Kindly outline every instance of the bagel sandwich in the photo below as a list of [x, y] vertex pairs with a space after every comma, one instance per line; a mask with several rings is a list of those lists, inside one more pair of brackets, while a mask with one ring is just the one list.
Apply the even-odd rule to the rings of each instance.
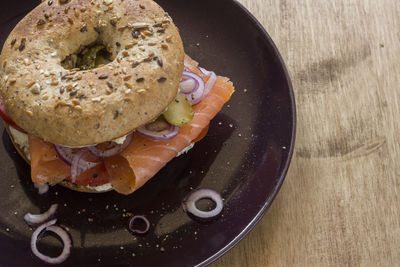
[[198, 67], [197, 63], [184, 54], [183, 44], [177, 28], [170, 17], [161, 7], [151, 0], [72, 0], [68, 1], [44, 1], [18, 23], [5, 42], [0, 57], [0, 92], [2, 98], [0, 112], [12, 141], [20, 154], [31, 166], [31, 178], [34, 183], [60, 184], [74, 190], [86, 192], [102, 192], [114, 190], [122, 194], [130, 194], [142, 186], [164, 166], [181, 152], [190, 147], [207, 133], [209, 122], [222, 108], [233, 92], [233, 85], [227, 78], [219, 77], [214, 73]]

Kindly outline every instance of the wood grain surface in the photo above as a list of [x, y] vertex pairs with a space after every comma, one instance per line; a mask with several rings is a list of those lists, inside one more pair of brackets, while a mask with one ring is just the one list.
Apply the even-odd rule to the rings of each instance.
[[211, 266], [215, 267], [236, 266], [400, 266], [400, 194], [400, 91], [400, 2], [395, 0], [323, 0], [240, 0], [259, 20], [269, 32], [282, 54], [292, 79], [297, 102], [298, 118], [296, 149], [287, 178], [277, 198], [265, 216], [250, 234], [233, 249]]

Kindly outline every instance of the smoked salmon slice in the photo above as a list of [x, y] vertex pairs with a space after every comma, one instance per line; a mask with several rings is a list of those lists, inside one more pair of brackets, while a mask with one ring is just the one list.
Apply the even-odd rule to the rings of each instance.
[[[179, 134], [171, 140], [165, 141], [154, 141], [144, 137], [139, 134], [135, 134], [132, 143], [119, 155], [109, 158], [104, 159], [104, 164], [98, 165], [96, 170], [89, 170], [77, 177], [76, 183], [82, 185], [88, 185], [92, 186], [104, 184], [110, 182], [114, 189], [121, 194], [130, 194], [142, 186], [170, 161], [178, 155], [178, 153], [191, 144], [198, 141], [206, 135], [210, 122], [222, 108], [225, 103], [229, 100], [234, 91], [234, 87], [228, 78], [218, 76], [215, 85], [209, 94], [198, 104], [193, 107], [194, 113], [194, 117], [191, 122], [180, 128]], [[58, 158], [53, 145], [33, 136], [29, 136], [31, 159], [31, 167], [32, 179], [34, 182], [55, 184], [69, 177], [70, 173], [70, 167], [60, 159]], [[185, 67], [202, 77], [206, 83], [209, 78], [198, 67], [198, 63], [187, 56], [185, 58]], [[92, 177], [94, 172], [102, 178], [96, 180]]]
[[31, 135], [29, 135], [29, 143], [31, 162], [31, 177], [33, 182], [38, 183], [48, 183], [53, 185], [63, 180], [70, 175], [70, 167], [58, 157], [56, 152], [52, 144], [44, 141], [41, 139]]
[[[181, 128], [178, 135], [172, 139], [167, 141], [155, 141], [145, 138], [138, 134], [135, 134], [133, 141], [128, 148], [119, 155], [105, 160], [106, 168], [112, 173], [113, 179], [111, 183], [116, 191], [123, 194], [129, 194], [141, 187], [181, 151], [192, 143], [196, 138], [200, 136], [204, 129], [207, 128], [210, 122], [222, 108], [225, 103], [229, 100], [234, 91], [233, 85], [228, 78], [218, 77], [215, 85], [209, 94], [198, 104], [193, 106], [194, 114], [193, 120]], [[204, 79], [208, 78], [198, 68], [196, 62], [187, 57], [184, 65]], [[133, 171], [128, 176], [126, 172], [128, 164]]]

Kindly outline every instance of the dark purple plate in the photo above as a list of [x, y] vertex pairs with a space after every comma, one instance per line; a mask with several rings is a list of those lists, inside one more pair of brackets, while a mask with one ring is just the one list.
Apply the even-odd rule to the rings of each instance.
[[[62, 266], [118, 266], [122, 265], [139, 266], [202, 266], [210, 263], [230, 249], [250, 231], [266, 211], [277, 194], [287, 172], [294, 145], [295, 127], [295, 105], [290, 80], [279, 52], [266, 32], [250, 13], [235, 1], [227, 0], [180, 1], [176, 0], [159, 0], [160, 5], [168, 11], [180, 29], [187, 53], [204, 67], [231, 78], [236, 87], [236, 91], [231, 100], [212, 122], [208, 135], [187, 154], [172, 161], [155, 177], [142, 188], [130, 196], [119, 195], [113, 192], [97, 195], [74, 192], [59, 186], [53, 188], [45, 195], [39, 196], [31, 183], [29, 166], [19, 157], [11, 144], [8, 136], [2, 128], [4, 149], [0, 149], [0, 164], [2, 183], [0, 190], [0, 266], [42, 266], [31, 254], [29, 245], [32, 232], [22, 219], [23, 215], [28, 212], [38, 213], [47, 210], [52, 203], [59, 203], [58, 222], [70, 231], [74, 244], [71, 256]], [[194, 188], [211, 188], [221, 193], [224, 199], [225, 207], [221, 217], [213, 222], [199, 223], [188, 217], [181, 208], [181, 200]], [[0, 12], [0, 38], [2, 43], [15, 24], [40, 1], [37, 0], [5, 1]], [[135, 237], [126, 230], [129, 213], [144, 215], [152, 222], [149, 234]], [[61, 251], [61, 244], [55, 237], [47, 236], [39, 244], [39, 249], [54, 256]]]

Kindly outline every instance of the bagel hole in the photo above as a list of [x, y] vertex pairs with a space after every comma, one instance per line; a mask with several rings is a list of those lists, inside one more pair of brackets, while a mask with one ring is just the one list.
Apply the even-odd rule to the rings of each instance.
[[107, 48], [103, 43], [96, 42], [87, 46], [83, 46], [75, 53], [68, 55], [61, 63], [62, 67], [69, 70], [72, 69], [87, 70], [94, 69], [101, 65], [106, 65], [113, 61], [112, 55], [107, 49]]

